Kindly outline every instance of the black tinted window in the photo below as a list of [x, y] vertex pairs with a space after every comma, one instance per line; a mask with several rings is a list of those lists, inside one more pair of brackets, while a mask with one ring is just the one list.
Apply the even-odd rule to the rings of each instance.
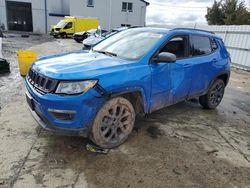
[[192, 56], [196, 56], [210, 54], [212, 52], [210, 40], [208, 37], [198, 36], [192, 36]]
[[94, 7], [94, 3], [93, 0], [87, 0], [87, 6], [90, 7]]
[[189, 56], [188, 51], [188, 37], [186, 36], [179, 36], [172, 38], [160, 52], [167, 52], [175, 54], [178, 60], [179, 59], [184, 58]]
[[72, 28], [72, 22], [69, 22], [64, 28], [64, 29], [68, 29]]
[[125, 2], [123, 2], [122, 5], [122, 11], [127, 12], [133, 12], [133, 3]]
[[132, 12], [133, 10], [133, 4], [132, 3], [128, 3], [128, 11]]

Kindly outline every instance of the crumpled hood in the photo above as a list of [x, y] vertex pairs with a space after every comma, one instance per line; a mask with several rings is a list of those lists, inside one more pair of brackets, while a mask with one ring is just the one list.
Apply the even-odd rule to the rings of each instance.
[[61, 80], [71, 80], [88, 79], [95, 78], [100, 75], [109, 73], [121, 70], [126, 70], [129, 64], [133, 63], [133, 61], [123, 60], [115, 57], [111, 57], [103, 54], [84, 51], [70, 53], [47, 57], [40, 59], [33, 63], [32, 68], [36, 71], [48, 77]]

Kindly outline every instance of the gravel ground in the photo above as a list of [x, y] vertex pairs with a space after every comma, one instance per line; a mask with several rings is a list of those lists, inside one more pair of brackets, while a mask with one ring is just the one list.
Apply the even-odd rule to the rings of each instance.
[[3, 38], [3, 54], [11, 63], [11, 74], [0, 77], [0, 158], [0, 187], [101, 187], [210, 187], [250, 187], [250, 73], [234, 69], [222, 103], [215, 111], [203, 110], [197, 101], [180, 103], [174, 106], [160, 110], [147, 117], [136, 121], [136, 127], [128, 141], [120, 147], [112, 150], [106, 155], [95, 154], [86, 151], [85, 146], [88, 140], [83, 138], [73, 137], [56, 136], [40, 129], [31, 117], [25, 100], [22, 79], [18, 73], [17, 59], [15, 53], [19, 49], [32, 49], [42, 56], [77, 50], [82, 46], [69, 39], [65, 40], [61, 39], [56, 40], [47, 36], [31, 36], [27, 38], [22, 38], [17, 34], [8, 34], [8, 38]]
[[71, 39], [63, 40], [55, 40], [52, 36], [38, 35], [32, 35], [28, 38], [21, 38], [21, 34], [11, 33], [6, 33], [3, 39], [3, 56], [10, 62], [11, 74], [3, 75], [5, 76], [0, 76], [0, 92], [1, 96], [0, 101], [0, 107], [4, 108], [4, 105], [11, 101], [16, 96], [20, 96], [24, 94], [20, 91], [22, 86], [21, 81], [22, 83], [22, 78], [19, 74], [19, 70], [16, 52], [19, 50], [32, 50], [38, 53], [38, 57], [40, 57], [57, 54], [81, 49], [81, 44], [75, 43]]

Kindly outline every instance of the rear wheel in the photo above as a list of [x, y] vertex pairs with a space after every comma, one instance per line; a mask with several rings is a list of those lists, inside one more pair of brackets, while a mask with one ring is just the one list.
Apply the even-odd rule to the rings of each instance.
[[133, 107], [131, 103], [126, 99], [122, 97], [118, 97], [110, 100], [105, 104], [104, 105], [97, 114], [94, 121], [92, 129], [92, 133], [90, 138], [94, 143], [103, 148], [111, 148], [116, 147], [120, 145], [125, 142], [132, 131], [134, 126], [135, 120], [135, 112]]
[[217, 107], [221, 102], [223, 98], [225, 89], [225, 84], [222, 79], [217, 79], [212, 85], [209, 91], [206, 95], [200, 97], [199, 100], [200, 103], [204, 108], [209, 109], [213, 109]]

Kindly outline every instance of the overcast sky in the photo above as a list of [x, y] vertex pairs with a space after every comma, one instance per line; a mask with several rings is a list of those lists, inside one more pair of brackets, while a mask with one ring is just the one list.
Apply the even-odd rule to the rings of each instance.
[[[210, 7], [213, 4], [214, 0], [147, 0], [150, 4], [147, 8], [147, 25], [152, 24], [162, 24], [167, 25], [184, 24], [182, 25], [189, 24], [207, 24], [205, 17], [207, 11], [206, 7]], [[247, 3], [250, 0], [246, 0]]]

